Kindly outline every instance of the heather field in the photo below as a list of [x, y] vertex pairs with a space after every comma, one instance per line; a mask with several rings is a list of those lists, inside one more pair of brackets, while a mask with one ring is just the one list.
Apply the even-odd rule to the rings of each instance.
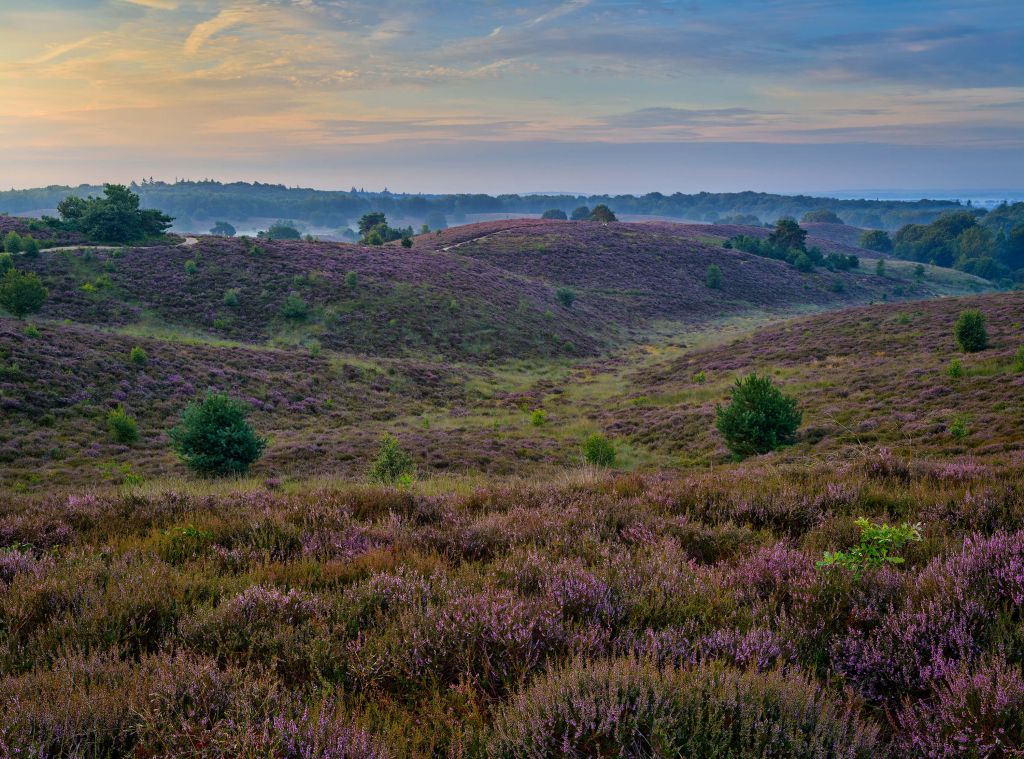
[[[752, 227], [512, 220], [463, 226], [415, 237], [412, 248], [201, 237], [191, 246], [45, 251], [16, 265], [41, 276], [50, 298], [29, 320], [0, 320], [0, 757], [1020, 757], [1024, 751], [1024, 292], [1004, 292], [961, 272], [887, 260], [883, 271], [841, 231], [811, 228], [808, 245], [862, 256], [858, 269], [808, 271], [721, 245]], [[214, 479], [190, 474], [172, 451], [170, 433], [188, 403], [212, 389], [244, 402], [267, 448], [245, 476]], [[716, 425], [716, 408], [751, 371], [768, 376], [803, 412], [798, 430], [779, 450], [738, 459]], [[413, 471], [389, 485], [369, 481], [379, 444], [388, 433], [412, 459]], [[954, 339], [954, 322], [971, 309], [985, 316], [984, 349], [965, 353]], [[597, 432], [613, 447], [612, 460], [585, 463], [582, 445]], [[137, 423], [136, 439], [117, 439], [109, 419], [120, 408]]]

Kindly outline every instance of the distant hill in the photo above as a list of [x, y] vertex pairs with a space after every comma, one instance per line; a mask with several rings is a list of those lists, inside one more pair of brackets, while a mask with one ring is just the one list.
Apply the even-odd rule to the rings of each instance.
[[[36, 259], [23, 258], [18, 266], [38, 273], [51, 292], [41, 316], [107, 327], [175, 330], [242, 342], [317, 345], [355, 355], [439, 357], [460, 360], [596, 355], [655, 320], [681, 320], [691, 324], [752, 310], [786, 313], [802, 308], [831, 308], [887, 298], [931, 297], [951, 290], [895, 270], [884, 279], [871, 270], [799, 272], [788, 264], [724, 248], [721, 243], [738, 229], [761, 233], [758, 229], [660, 223], [640, 224], [514, 220], [459, 227], [417, 237], [411, 250], [392, 244], [380, 247], [301, 241], [271, 241], [204, 236], [191, 245], [154, 245], [143, 248], [46, 250]], [[715, 264], [722, 272], [720, 289], [709, 288], [705, 282], [708, 265]], [[570, 308], [558, 302], [557, 288], [570, 288], [577, 298]], [[963, 274], [961, 292], [981, 286]]]

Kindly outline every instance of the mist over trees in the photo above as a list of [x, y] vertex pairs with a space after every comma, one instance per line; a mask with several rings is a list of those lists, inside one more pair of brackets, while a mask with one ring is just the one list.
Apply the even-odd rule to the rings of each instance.
[[[603, 203], [620, 215], [655, 215], [694, 221], [717, 221], [742, 217], [772, 220], [785, 216], [801, 219], [805, 214], [830, 211], [850, 225], [895, 230], [906, 224], [928, 224], [945, 212], [969, 209], [956, 201], [924, 200], [913, 202], [874, 200], [846, 200], [800, 195], [788, 196], [754, 192], [722, 193], [619, 195], [562, 195], [408, 194], [359, 190], [331, 191], [287, 187], [279, 184], [202, 181], [161, 182], [148, 179], [128, 187], [141, 198], [142, 206], [156, 209], [180, 219], [196, 221], [195, 229], [209, 229], [215, 221], [228, 220], [234, 223], [246, 219], [294, 219], [313, 226], [339, 228], [368, 212], [381, 211], [393, 218], [424, 219], [434, 211], [460, 223], [470, 214], [515, 213], [537, 215], [556, 208], [570, 215], [574, 209], [592, 208]], [[84, 185], [77, 187], [58, 186], [0, 192], [0, 210], [14, 214], [54, 207], [68, 195], [84, 198], [103, 191], [103, 187]]]

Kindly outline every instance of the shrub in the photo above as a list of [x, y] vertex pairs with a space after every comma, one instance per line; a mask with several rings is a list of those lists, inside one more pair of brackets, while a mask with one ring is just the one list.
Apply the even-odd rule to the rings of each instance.
[[567, 215], [562, 209], [549, 209], [542, 214], [541, 218], [549, 220], [567, 220]]
[[487, 741], [487, 755], [493, 757], [685, 756], [690, 757], [871, 757], [881, 750], [877, 727], [860, 716], [856, 709], [830, 696], [812, 681], [799, 674], [743, 672], [719, 665], [706, 665], [690, 669], [662, 668], [649, 661], [627, 658], [588, 664], [578, 659], [564, 669], [543, 674], [499, 708]]
[[573, 210], [572, 214], [570, 215], [570, 219], [574, 221], [584, 221], [590, 219], [591, 215], [591, 209], [586, 206], [580, 206]]
[[924, 265], [919, 263], [914, 268], [914, 275], [916, 280], [920, 282], [925, 280], [926, 276], [926, 270]]
[[139, 346], [134, 346], [129, 353], [129, 361], [132, 365], [139, 366], [145, 366], [148, 361], [148, 357], [144, 349]]
[[875, 272], [877, 276], [882, 277], [886, 277], [886, 267], [884, 259], [878, 259], [876, 263]]
[[224, 221], [217, 221], [210, 230], [210, 234], [219, 236], [234, 237], [237, 231], [235, 227], [228, 222]]
[[765, 453], [795, 440], [795, 433], [802, 419], [802, 412], [798, 409], [796, 400], [786, 396], [774, 386], [770, 377], [753, 373], [746, 377], [737, 379], [729, 405], [723, 408], [720, 404], [716, 408], [716, 426], [731, 451], [738, 456], [744, 456]]
[[705, 277], [705, 283], [708, 288], [713, 289], [721, 289], [722, 273], [720, 267], [715, 264], [711, 264], [706, 268]]
[[1024, 682], [1019, 667], [1009, 666], [1004, 659], [998, 658], [970, 667], [964, 664], [948, 674], [938, 686], [932, 699], [906, 702], [893, 719], [896, 726], [895, 738], [901, 754], [907, 756], [934, 756], [1007, 757], [1024, 755], [1024, 722], [1020, 719], [1024, 710]]
[[12, 268], [7, 270], [0, 282], [0, 306], [19, 319], [29, 314], [38, 312], [47, 299], [48, 292], [35, 273], [24, 273], [16, 269]]
[[231, 399], [226, 394], [210, 392], [201, 400], [190, 403], [183, 412], [180, 423], [169, 432], [176, 453], [192, 471], [205, 476], [221, 476], [245, 473], [262, 454], [268, 441], [254, 432], [247, 420], [247, 409], [239, 402]]
[[543, 409], [535, 409], [531, 414], [530, 422], [534, 426], [542, 426], [546, 423], [547, 417], [546, 411]]
[[198, 269], [197, 261], [190, 259], [185, 261], [184, 265], [184, 269], [187, 275], [191, 276], [196, 274]]
[[957, 440], [961, 440], [967, 437], [969, 433], [969, 429], [967, 419], [961, 415], [954, 418], [950, 425], [949, 430], [951, 436]]
[[24, 237], [21, 245], [23, 254], [27, 257], [32, 258], [38, 257], [40, 251], [38, 242], [32, 237]]
[[1024, 372], [1024, 346], [1021, 346], [1017, 351], [1015, 355], [1014, 364], [1014, 370], [1019, 373], [1020, 372]]
[[813, 262], [805, 253], [801, 252], [793, 258], [792, 264], [799, 272], [807, 273], [813, 270], [814, 266]]
[[962, 364], [959, 358], [952, 358], [947, 369], [947, 374], [952, 378], [957, 379], [962, 378], [964, 373]]
[[693, 381], [697, 384], [705, 384], [707, 379], [706, 374], [702, 369], [693, 375]]
[[962, 351], [970, 353], [985, 350], [988, 346], [988, 339], [984, 314], [977, 310], [965, 310], [959, 316], [954, 327], [955, 340]]
[[358, 285], [359, 278], [355, 271], [348, 271], [345, 276], [344, 281], [346, 286], [350, 289], [355, 289]]
[[16, 231], [11, 231], [4, 237], [4, 251], [10, 254], [16, 254], [21, 252], [21, 238]]
[[556, 298], [561, 305], [567, 309], [572, 307], [576, 299], [576, 294], [573, 289], [566, 287], [559, 287], [555, 291]]
[[832, 281], [830, 285], [830, 291], [836, 293], [843, 293], [845, 290], [845, 286], [842, 280], [837, 278]]
[[284, 318], [296, 321], [302, 321], [308, 316], [308, 306], [301, 296], [295, 292], [290, 292], [284, 300], [280, 309], [280, 313]]
[[124, 444], [129, 444], [137, 441], [139, 436], [137, 423], [135, 419], [127, 413], [123, 406], [119, 406], [108, 413], [107, 420], [107, 424], [110, 435], [116, 442]]
[[224, 305], [231, 307], [237, 307], [239, 303], [239, 290], [236, 288], [232, 288], [225, 291], [222, 301]]
[[12, 255], [4, 252], [0, 252], [0, 277], [6, 274], [6, 272], [13, 268], [13, 259]]
[[910, 542], [916, 542], [921, 540], [920, 526], [904, 523], [898, 527], [882, 523], [873, 523], [862, 517], [855, 522], [860, 529], [860, 544], [846, 551], [825, 552], [822, 560], [817, 563], [818, 568], [838, 566], [851, 571], [855, 577], [860, 578], [868, 569], [876, 569], [887, 564], [900, 564], [904, 562], [903, 558], [894, 554]]
[[615, 222], [617, 219], [613, 211], [606, 204], [599, 204], [594, 207], [590, 215], [590, 220], [605, 223]]
[[407, 249], [413, 247], [413, 240], [408, 236], [403, 236], [400, 243], [402, 247]]
[[887, 232], [880, 230], [866, 230], [860, 235], [859, 242], [859, 246], [868, 250], [887, 253], [892, 251], [893, 247], [893, 243]]
[[606, 437], [598, 433], [593, 433], [585, 439], [582, 449], [585, 461], [594, 466], [605, 467], [609, 467], [614, 465], [616, 458], [616, 451], [613, 443]]
[[388, 433], [382, 438], [377, 456], [373, 463], [369, 472], [369, 479], [384, 484], [390, 485], [410, 480], [414, 470], [413, 458], [401, 447], [397, 439]]

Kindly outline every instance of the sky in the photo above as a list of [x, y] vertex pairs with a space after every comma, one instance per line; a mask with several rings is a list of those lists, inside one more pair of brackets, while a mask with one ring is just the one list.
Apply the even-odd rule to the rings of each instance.
[[675, 2], [668, 0], [450, 0], [0, 0], [0, 188], [124, 181], [146, 177], [260, 181], [332, 189], [364, 188], [414, 192], [676, 192], [753, 190], [803, 192], [906, 188], [913, 190], [1024, 189], [1024, 2], [973, 0], [735, 0], [728, 2]]

